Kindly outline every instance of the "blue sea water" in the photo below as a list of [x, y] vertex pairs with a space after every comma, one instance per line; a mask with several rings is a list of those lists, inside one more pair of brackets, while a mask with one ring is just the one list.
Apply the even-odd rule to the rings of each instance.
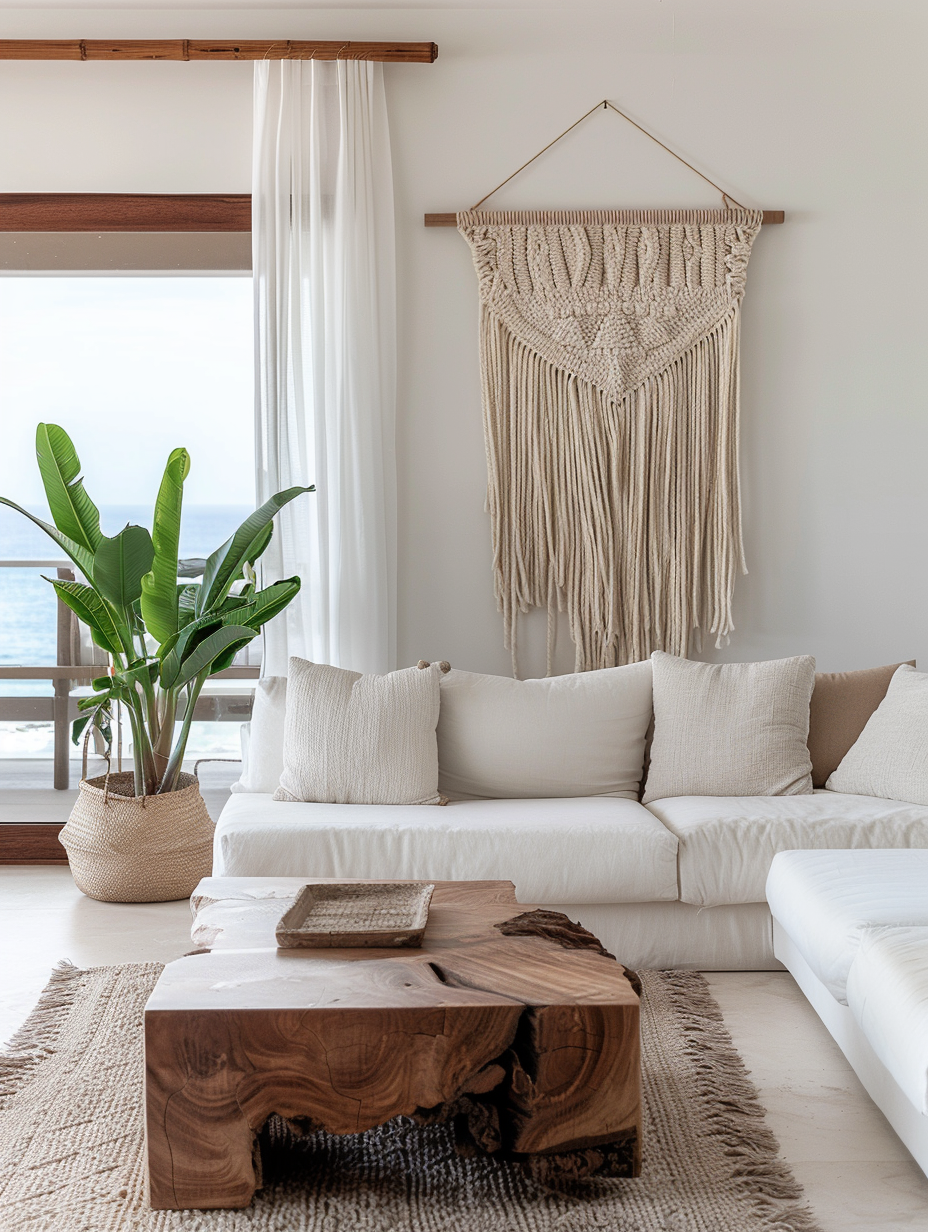
[[[0, 568], [0, 665], [48, 665], [56, 663], [56, 603], [53, 588], [41, 575], [55, 577], [55, 568], [5, 568]], [[246, 505], [206, 506], [188, 505], [183, 510], [180, 555], [184, 557], [206, 557], [229, 537], [251, 511]], [[63, 560], [63, 553], [37, 526], [7, 507], [0, 505], [0, 560]], [[111, 535], [130, 522], [151, 528], [151, 508], [130, 506], [102, 506], [101, 523], [104, 533]], [[0, 694], [24, 696], [52, 694], [51, 682], [9, 681], [0, 681]], [[33, 513], [49, 521], [47, 511], [31, 509]]]

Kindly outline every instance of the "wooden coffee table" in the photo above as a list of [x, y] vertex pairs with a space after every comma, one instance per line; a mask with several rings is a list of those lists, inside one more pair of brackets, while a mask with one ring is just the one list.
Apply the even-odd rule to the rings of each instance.
[[539, 1175], [638, 1175], [640, 1164], [639, 1003], [631, 976], [587, 933], [562, 915], [518, 904], [510, 882], [437, 882], [422, 949], [276, 950], [273, 927], [306, 879], [205, 879], [192, 896], [195, 940], [211, 948], [167, 965], [145, 1009], [147, 1144], [151, 1207], [158, 1209], [247, 1207], [261, 1181], [255, 1134], [273, 1113], [306, 1127], [341, 1135], [361, 1132], [404, 1114], [425, 1125], [452, 1121], [460, 1150], [486, 1152], [521, 1161]]

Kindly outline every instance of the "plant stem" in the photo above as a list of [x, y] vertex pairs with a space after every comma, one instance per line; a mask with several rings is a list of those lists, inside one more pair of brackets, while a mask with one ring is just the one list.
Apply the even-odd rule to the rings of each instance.
[[167, 767], [158, 790], [159, 794], [173, 791], [181, 769], [197, 699], [204, 683], [210, 673], [208, 668], [188, 684], [186, 706], [180, 733], [176, 741]]

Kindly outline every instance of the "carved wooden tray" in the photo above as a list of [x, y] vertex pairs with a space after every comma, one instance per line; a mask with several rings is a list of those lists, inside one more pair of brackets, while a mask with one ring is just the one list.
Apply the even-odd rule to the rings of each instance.
[[423, 882], [368, 882], [307, 885], [300, 890], [294, 904], [281, 918], [275, 930], [278, 948], [376, 947], [417, 947], [421, 945], [434, 884]]

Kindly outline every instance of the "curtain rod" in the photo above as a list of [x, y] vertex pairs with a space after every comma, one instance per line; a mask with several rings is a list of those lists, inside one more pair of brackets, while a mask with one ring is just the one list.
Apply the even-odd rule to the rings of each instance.
[[0, 40], [0, 60], [160, 60], [183, 61], [238, 60], [357, 60], [404, 63], [432, 63], [437, 58], [438, 50], [436, 43], [276, 40], [177, 40]]

